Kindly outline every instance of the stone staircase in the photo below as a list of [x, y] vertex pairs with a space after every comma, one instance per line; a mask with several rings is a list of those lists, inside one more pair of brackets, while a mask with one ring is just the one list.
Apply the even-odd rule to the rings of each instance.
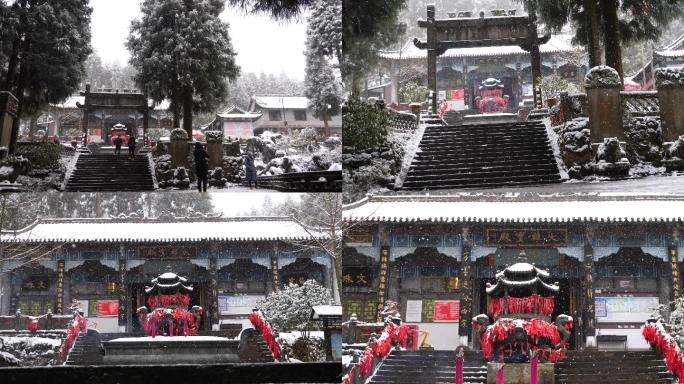
[[81, 154], [78, 159], [74, 170], [65, 187], [66, 191], [94, 192], [107, 191], [154, 191], [154, 185], [147, 155], [136, 155], [133, 160], [129, 160], [126, 154], [119, 155], [103, 154], [95, 155]]
[[566, 358], [555, 365], [555, 384], [605, 384], [609, 383], [628, 384], [658, 384], [673, 383], [675, 379], [668, 371], [662, 357], [653, 351], [609, 351], [586, 350], [582, 351], [568, 351]]
[[68, 356], [65, 365], [77, 365], [81, 366], [88, 365], [102, 365], [103, 361], [103, 356], [101, 352], [101, 338], [99, 332], [93, 329], [88, 329], [87, 331], [81, 332], [75, 341], [71, 351]]
[[426, 127], [418, 151], [415, 156], [402, 186], [403, 190], [424, 190], [447, 189], [511, 187], [561, 182], [560, 174], [544, 124], [538, 121], [522, 122], [494, 123], [456, 126], [430, 125]]
[[251, 362], [255, 363], [258, 362], [273, 362], [274, 358], [272, 353], [269, 348], [268, 344], [257, 330], [250, 328], [246, 328], [241, 333], [239, 337], [240, 341], [239, 348], [240, 363]]
[[[435, 383], [453, 384], [455, 380], [455, 351], [395, 351], [391, 352], [378, 368], [370, 383]], [[477, 383], [486, 383], [487, 376], [486, 361], [481, 353], [477, 351], [465, 351], [464, 383], [468, 384]]]

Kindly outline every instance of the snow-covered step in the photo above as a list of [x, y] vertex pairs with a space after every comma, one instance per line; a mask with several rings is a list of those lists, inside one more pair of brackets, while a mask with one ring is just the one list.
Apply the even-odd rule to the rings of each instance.
[[[398, 351], [394, 350], [388, 356], [378, 368], [369, 383], [453, 383], [455, 379], [455, 351]], [[480, 352], [474, 351], [465, 351], [464, 383], [481, 384], [486, 383], [487, 370], [484, 358]]]
[[406, 190], [457, 189], [476, 188], [512, 187], [561, 182], [561, 177], [545, 127], [542, 122], [517, 122], [513, 123], [497, 123], [462, 126], [429, 126], [425, 128], [418, 151], [414, 157], [402, 186]]
[[91, 155], [81, 154], [66, 185], [65, 191], [97, 192], [102, 191], [152, 191], [154, 186], [148, 158], [144, 155], [138, 155], [129, 160], [126, 155]]

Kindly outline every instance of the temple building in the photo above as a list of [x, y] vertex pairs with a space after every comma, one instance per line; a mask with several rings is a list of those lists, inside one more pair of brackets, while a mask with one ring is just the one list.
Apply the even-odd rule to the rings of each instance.
[[654, 50], [652, 54], [652, 59], [633, 75], [628, 78], [632, 81], [639, 84], [642, 90], [653, 90], [655, 87], [655, 81], [654, 74], [656, 69], [665, 68], [680, 68], [684, 67], [684, 33], [679, 38], [658, 50]]
[[26, 315], [40, 315], [50, 311], [56, 314], [65, 313], [76, 301], [85, 311], [91, 324], [102, 332], [142, 332], [135, 310], [145, 305], [145, 290], [151, 280], [162, 273], [173, 272], [185, 278], [189, 286], [193, 286], [189, 306], [199, 305], [204, 308], [203, 330], [239, 329], [250, 323], [247, 319], [258, 300], [287, 283], [301, 284], [312, 278], [330, 289], [334, 280], [330, 259], [326, 253], [313, 245], [315, 239], [324, 239], [327, 235], [288, 217], [178, 218], [162, 215], [155, 219], [113, 218], [91, 219], [40, 219], [28, 227], [17, 231], [3, 231], [0, 267], [4, 273], [0, 275], [0, 311], [3, 315], [14, 314], [17, 310]]
[[559, 288], [551, 318], [565, 313], [575, 318], [570, 347], [596, 346], [603, 348], [648, 349], [639, 329], [657, 306], [681, 297], [682, 247], [679, 236], [684, 218], [684, 198], [665, 195], [623, 196], [594, 194], [582, 196], [523, 194], [463, 194], [453, 196], [369, 196], [358, 202], [345, 206], [343, 215], [347, 229], [343, 259], [344, 318], [356, 314], [359, 320], [374, 322], [381, 320], [380, 312], [388, 302], [397, 302], [402, 320], [430, 334], [425, 340], [437, 349], [453, 351], [459, 344], [478, 348], [471, 324], [472, 317], [488, 311], [487, 287], [497, 283], [496, 275], [506, 267], [522, 261], [549, 273], [548, 283]]
[[[489, 78], [494, 78], [504, 83], [504, 94], [510, 96], [509, 111], [515, 111], [524, 100], [533, 98], [530, 54], [518, 46], [501, 46], [499, 47], [472, 47], [448, 49], [437, 57], [436, 75], [438, 99], [449, 101], [457, 111], [467, 105], [469, 109], [476, 109], [475, 100], [479, 93], [481, 82]], [[417, 48], [411, 38], [399, 51], [385, 51], [380, 53], [382, 67], [390, 80], [370, 90], [385, 98], [387, 104], [399, 104], [399, 88], [406, 82], [413, 81], [421, 85], [427, 85], [427, 51]], [[575, 84], [580, 84], [588, 68], [581, 50], [570, 43], [570, 37], [565, 35], [552, 35], [549, 41], [539, 47], [541, 55], [541, 73], [543, 77], [555, 72], [565, 79]]]
[[119, 123], [125, 125], [129, 131], [139, 137], [143, 137], [146, 124], [148, 129], [173, 129], [173, 113], [170, 109], [170, 104], [167, 100], [159, 104], [154, 103], [136, 90], [124, 90], [102, 89], [90, 91], [90, 86], [86, 86], [86, 91], [68, 98], [60, 104], [51, 104], [47, 109], [38, 119], [37, 124], [50, 138], [69, 136], [80, 138], [86, 131], [88, 143], [96, 143], [107, 142], [111, 137], [112, 128]]
[[247, 111], [235, 106], [228, 108], [225, 112], [217, 114], [213, 122], [209, 124], [210, 129], [223, 131], [225, 137], [233, 137], [246, 138], [262, 134], [267, 131], [274, 133], [286, 135], [293, 131], [314, 127], [322, 138], [334, 136], [341, 137], [342, 119], [341, 113], [330, 117], [326, 122], [314, 116], [312, 111], [309, 107], [309, 99], [301, 96], [272, 96], [256, 95], [251, 98]]

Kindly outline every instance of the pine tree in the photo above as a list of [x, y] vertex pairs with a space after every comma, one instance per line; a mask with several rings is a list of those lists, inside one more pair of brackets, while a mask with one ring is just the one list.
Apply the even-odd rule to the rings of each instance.
[[329, 121], [331, 117], [340, 113], [341, 95], [339, 84], [330, 60], [332, 58], [341, 59], [341, 38], [342, 24], [341, 20], [342, 8], [341, 3], [337, 0], [317, 0], [313, 7], [307, 30], [307, 36], [305, 94], [309, 101], [309, 106], [315, 117], [322, 119], [324, 123], [326, 137], [331, 136]]
[[[9, 9], [5, 8], [1, 11], [3, 28], [3, 42], [2, 49], [6, 54], [0, 56], [0, 70], [4, 79], [4, 88], [15, 94], [19, 100], [18, 111], [21, 117], [33, 115], [38, 110], [48, 104], [61, 102], [77, 90], [85, 71], [84, 63], [91, 52], [90, 16], [92, 11], [87, 0], [21, 0], [13, 3]], [[16, 119], [12, 128], [12, 137], [10, 145], [10, 153], [14, 153], [19, 131], [19, 119]], [[14, 27], [12, 31], [4, 30], [5, 25]]]
[[406, 4], [406, 0], [380, 0], [376, 1], [354, 0], [343, 0], [343, 35], [342, 44], [343, 60], [341, 64], [342, 75], [353, 96], [358, 96], [361, 91], [361, 82], [363, 77], [374, 67], [378, 60], [377, 53], [395, 43], [405, 33], [406, 25], [399, 23], [399, 14]]
[[305, 9], [313, 4], [315, 0], [229, 0], [230, 4], [244, 9], [251, 12], [263, 12], [271, 14], [274, 18], [281, 19], [288, 19], [293, 18], [301, 14]]
[[310, 320], [311, 311], [313, 306], [320, 305], [328, 305], [332, 304], [330, 293], [325, 287], [313, 280], [309, 280], [300, 285], [290, 284], [286, 285], [281, 289], [269, 294], [265, 299], [258, 302], [258, 306], [272, 326], [276, 327], [280, 331], [292, 331], [296, 330], [305, 332], [318, 329], [319, 324]]
[[239, 68], [235, 62], [235, 56], [228, 31], [228, 25], [220, 20], [219, 16], [224, 10], [224, 0], [145, 0], [142, 5], [142, 19], [133, 21], [127, 47], [131, 52], [131, 64], [137, 71], [136, 82], [156, 103], [168, 98], [177, 119], [179, 110], [183, 110], [183, 127], [191, 138], [193, 112], [204, 113], [218, 108], [225, 100], [228, 88], [228, 82], [235, 79], [239, 73]]

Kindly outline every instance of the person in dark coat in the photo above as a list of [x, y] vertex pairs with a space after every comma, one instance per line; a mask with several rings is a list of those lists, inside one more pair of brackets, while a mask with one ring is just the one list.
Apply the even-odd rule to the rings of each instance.
[[135, 138], [132, 134], [128, 142], [129, 152], [129, 156], [128, 156], [131, 160], [135, 158], [135, 154], [136, 142]]
[[203, 147], [201, 143], [197, 142], [195, 145], [194, 153], [195, 165], [195, 171], [197, 178], [197, 183], [199, 192], [206, 192], [207, 188], [208, 180], [208, 161], [209, 155]]
[[250, 189], [252, 189], [252, 181], [254, 184], [254, 188], [258, 188], [257, 183], [257, 177], [256, 168], [254, 164], [254, 158], [251, 153], [247, 153], [245, 160], [245, 177], [248, 182]]
[[116, 136], [115, 140], [114, 138], [115, 150], [115, 155], [120, 155], [121, 153], [122, 146], [123, 142], [122, 138], [120, 136]]

